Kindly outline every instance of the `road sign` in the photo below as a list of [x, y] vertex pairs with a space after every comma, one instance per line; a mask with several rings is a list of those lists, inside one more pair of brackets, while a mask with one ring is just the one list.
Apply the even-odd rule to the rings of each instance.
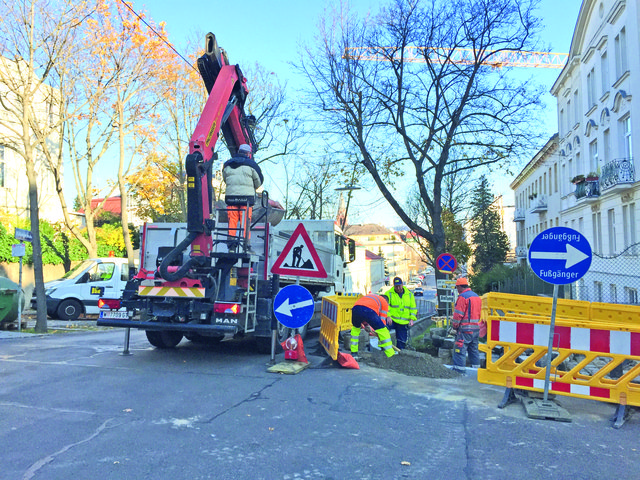
[[318, 278], [327, 278], [327, 273], [307, 232], [301, 222], [296, 228], [279, 256], [272, 267], [271, 272], [275, 274], [311, 277]]
[[454, 300], [454, 296], [452, 295], [440, 295], [439, 297], [439, 301], [442, 302], [453, 302]]
[[275, 315], [280, 323], [289, 328], [300, 328], [309, 322], [314, 312], [314, 302], [311, 293], [304, 287], [297, 285], [288, 285], [281, 289], [276, 296], [274, 300], [274, 309]]
[[453, 289], [455, 285], [455, 280], [454, 280], [437, 279], [436, 281], [438, 290], [439, 289], [445, 289], [450, 288], [448, 289]]
[[588, 240], [578, 231], [565, 227], [555, 227], [545, 230], [535, 237], [529, 248], [529, 263], [533, 271], [539, 278], [548, 283], [559, 285], [572, 283], [580, 279], [589, 269], [592, 259], [592, 251]]
[[436, 262], [436, 267], [440, 272], [445, 273], [452, 273], [456, 270], [457, 266], [457, 261], [453, 255], [448, 253], [443, 253], [437, 257]]
[[32, 242], [33, 238], [32, 233], [31, 231], [17, 228], [15, 228], [15, 231], [14, 236], [17, 240], [21, 241]]
[[19, 244], [13, 244], [12, 247], [12, 256], [17, 257], [24, 257], [26, 253], [26, 246], [23, 242]]

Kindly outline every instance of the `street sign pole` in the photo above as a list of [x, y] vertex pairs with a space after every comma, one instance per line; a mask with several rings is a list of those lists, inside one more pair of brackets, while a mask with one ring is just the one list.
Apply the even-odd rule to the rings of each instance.
[[548, 395], [550, 380], [550, 374], [552, 359], [552, 353], [554, 333], [555, 323], [556, 310], [558, 295], [558, 284], [554, 284], [552, 307], [550, 322], [549, 339], [547, 357], [547, 362], [545, 376], [545, 380], [543, 401], [546, 402], [548, 399]]
[[21, 255], [19, 258], [19, 279], [18, 302], [18, 332], [21, 332], [21, 327], [22, 321], [21, 323], [22, 311], [22, 274], [23, 262], [23, 258]]

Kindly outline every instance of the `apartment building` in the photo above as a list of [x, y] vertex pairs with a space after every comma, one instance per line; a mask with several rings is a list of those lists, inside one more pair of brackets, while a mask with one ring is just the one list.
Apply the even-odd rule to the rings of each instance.
[[[0, 93], [5, 99], [5, 104], [11, 109], [0, 108], [0, 207], [7, 215], [19, 218], [29, 218], [29, 189], [26, 173], [26, 167], [23, 157], [14, 150], [21, 147], [20, 136], [22, 129], [16, 116], [20, 114], [20, 103], [3, 80], [20, 75], [14, 61], [0, 57]], [[37, 176], [38, 199], [40, 218], [55, 221], [62, 217], [62, 211], [55, 187], [54, 177], [42, 155], [37, 155], [35, 165]], [[52, 122], [52, 116], [56, 112], [52, 109], [50, 100], [54, 93], [49, 87], [44, 85], [36, 97], [36, 102], [33, 108], [38, 122], [46, 124], [47, 121]], [[50, 139], [55, 145], [55, 138]]]
[[640, 102], [633, 100], [633, 94], [639, 85], [640, 59], [635, 48], [640, 45], [638, 16], [640, 0], [583, 0], [572, 39], [568, 62], [553, 85], [551, 92], [557, 100], [558, 134], [550, 139], [515, 179], [511, 186], [515, 194], [516, 211], [513, 218], [518, 226], [518, 259], [526, 259], [527, 246], [539, 232], [549, 227], [566, 226], [579, 231], [589, 240], [594, 254], [590, 271], [570, 289], [573, 298], [618, 303], [638, 303], [638, 290], [640, 286], [640, 231], [640, 187], [634, 159], [640, 158], [635, 152], [640, 144], [632, 140], [639, 135]]

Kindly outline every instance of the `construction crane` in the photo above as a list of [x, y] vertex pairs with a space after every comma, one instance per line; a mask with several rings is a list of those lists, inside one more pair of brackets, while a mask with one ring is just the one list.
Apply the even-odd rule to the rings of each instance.
[[[370, 61], [388, 61], [392, 56], [395, 61], [401, 61], [415, 63], [427, 63], [427, 58], [430, 63], [442, 64], [447, 63], [466, 65], [477, 64], [476, 53], [473, 49], [460, 48], [424, 47], [406, 46], [403, 53], [396, 48], [382, 47], [346, 47], [343, 58]], [[495, 68], [510, 67], [528, 67], [562, 69], [567, 62], [568, 54], [564, 53], [532, 52], [508, 50], [484, 50], [483, 54], [488, 59], [481, 63]]]

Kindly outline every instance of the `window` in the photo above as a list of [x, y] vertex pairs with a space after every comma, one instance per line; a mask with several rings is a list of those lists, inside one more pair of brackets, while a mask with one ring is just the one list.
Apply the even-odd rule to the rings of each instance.
[[637, 242], [636, 231], [636, 206], [634, 202], [629, 205], [629, 216], [628, 220], [629, 226], [629, 246], [634, 246], [628, 250], [628, 254], [633, 255], [637, 255], [640, 250], [636, 244]]
[[575, 90], [573, 95], [574, 109], [574, 114], [576, 123], [580, 123], [580, 108], [579, 103], [578, 90]]
[[617, 303], [617, 286], [614, 284], [610, 284], [609, 289], [609, 293], [610, 297], [609, 299], [609, 303]]
[[603, 132], [603, 146], [602, 159], [604, 164], [606, 164], [611, 159], [610, 148], [610, 131], [611, 130], [607, 129]]
[[584, 221], [583, 217], [579, 217], [578, 222], [578, 231], [581, 233], [585, 232], [584, 231]]
[[601, 67], [601, 95], [604, 95], [608, 91], [609, 87], [609, 76], [608, 69], [607, 54], [606, 49], [602, 54], [600, 59]]
[[[592, 141], [589, 146], [590, 162], [590, 172], [592, 172], [597, 171], [598, 167], [598, 153], [597, 140]], [[584, 172], [587, 173], [589, 172]]]
[[592, 214], [592, 233], [593, 237], [592, 244], [592, 249], [594, 253], [601, 253], [602, 249], [602, 244], [601, 219], [601, 212], [596, 213]]
[[615, 214], [615, 210], [610, 208], [607, 212], [608, 220], [608, 232], [609, 250], [609, 254], [614, 255], [616, 252], [616, 237]]
[[627, 116], [620, 120], [619, 119], [620, 142], [620, 153], [622, 157], [628, 159], [632, 158], [633, 151], [632, 146], [631, 127], [630, 116]]
[[563, 136], [565, 131], [566, 131], [565, 126], [565, 120], [564, 109], [561, 109], [559, 115], [559, 128], [560, 132], [559, 132], [561, 137]]
[[595, 77], [595, 73], [593, 67], [587, 75], [587, 97], [588, 101], [587, 108], [589, 111], [596, 103], [596, 98]]
[[567, 123], [567, 130], [569, 130], [572, 128], [571, 115], [572, 114], [571, 109], [571, 100], [568, 100], [567, 103], [566, 111]]
[[602, 294], [602, 283], [595, 280], [594, 285], [595, 301], [597, 302], [601, 302], [603, 301]]
[[625, 287], [625, 297], [626, 303], [633, 304], [638, 304], [638, 294], [637, 289], [628, 287]]
[[627, 63], [626, 40], [626, 33], [624, 27], [620, 32], [615, 38], [615, 46], [616, 78], [618, 79], [626, 72], [628, 68]]
[[554, 192], [557, 193], [558, 191], [558, 171], [557, 164], [554, 164], [554, 168], [553, 166], [554, 171], [553, 175], [554, 181]]

